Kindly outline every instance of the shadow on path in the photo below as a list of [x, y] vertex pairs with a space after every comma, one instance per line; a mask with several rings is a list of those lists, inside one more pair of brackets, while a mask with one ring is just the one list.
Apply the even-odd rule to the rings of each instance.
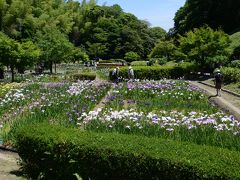
[[211, 95], [208, 97], [208, 101], [209, 100], [214, 97], [217, 97], [219, 95]]

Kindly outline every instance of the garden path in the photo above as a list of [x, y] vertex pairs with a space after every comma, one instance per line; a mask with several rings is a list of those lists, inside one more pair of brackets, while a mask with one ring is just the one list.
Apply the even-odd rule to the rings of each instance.
[[17, 160], [19, 159], [19, 157], [17, 153], [10, 152], [8, 151], [4, 151], [0, 149], [0, 179], [3, 180], [22, 180], [25, 178], [21, 177], [20, 178], [20, 173], [19, 168], [21, 167], [17, 164]]
[[205, 91], [209, 96], [209, 100], [213, 102], [219, 106], [219, 107], [225, 111], [226, 111], [235, 116], [235, 118], [239, 120], [240, 122], [240, 97], [237, 96], [229, 93], [230, 92], [224, 91], [221, 92], [221, 97], [217, 96], [216, 95], [216, 91], [214, 87], [207, 85], [197, 81], [190, 81], [191, 84], [196, 86]]

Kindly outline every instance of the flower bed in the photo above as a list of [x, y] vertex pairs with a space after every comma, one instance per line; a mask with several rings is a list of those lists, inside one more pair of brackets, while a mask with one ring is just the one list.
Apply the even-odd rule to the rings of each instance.
[[6, 95], [2, 100], [0, 106], [1, 126], [0, 131], [3, 137], [5, 142], [13, 138], [12, 135], [19, 126], [23, 126], [27, 124], [43, 122], [55, 123], [56, 124], [61, 124], [65, 126], [76, 126], [76, 121], [75, 123], [76, 118], [80, 117], [83, 112], [87, 112], [93, 109], [96, 105], [106, 93], [109, 89], [109, 84], [105, 82], [87, 81], [79, 81], [76, 83], [46, 83], [30, 84], [19, 90], [15, 90], [9, 91]]
[[131, 134], [135, 134], [168, 138], [176, 140], [193, 142], [199, 144], [206, 144], [240, 150], [240, 141], [238, 140], [240, 123], [231, 116], [220, 111], [215, 107], [209, 104], [207, 96], [203, 94], [203, 92], [183, 81], [152, 81], [132, 82], [116, 86], [111, 95], [108, 96], [105, 108], [94, 111], [90, 111], [89, 113], [84, 113], [78, 118], [77, 125], [82, 128], [99, 132], [117, 132]]
[[[114, 168], [116, 164], [111, 162], [114, 158], [125, 171], [125, 165], [126, 159], [120, 157], [125, 157], [129, 160], [133, 159], [129, 165], [138, 164], [140, 168], [144, 158], [144, 167], [163, 169], [163, 176], [169, 176], [168, 171], [177, 167], [172, 173], [173, 177], [176, 170], [182, 178], [190, 174], [196, 178], [203, 177], [218, 178], [239, 177], [238, 171], [225, 171], [232, 166], [222, 168], [216, 152], [221, 152], [237, 154], [240, 149], [239, 129], [240, 123], [231, 116], [220, 111], [214, 104], [210, 104], [204, 92], [184, 81], [160, 80], [162, 81], [140, 81], [119, 83], [109, 92], [110, 86], [109, 82], [95, 81], [79, 81], [75, 83], [39, 83], [27, 84], [18, 90], [11, 90], [4, 96], [0, 110], [2, 119], [5, 114], [16, 113], [16, 109], [21, 109], [21, 113], [11, 116], [10, 121], [5, 121], [0, 127], [0, 131], [5, 143], [9, 140], [16, 140], [18, 149], [20, 151], [26, 167], [30, 167], [30, 173], [37, 172], [33, 176], [41, 174], [45, 177], [49, 177], [55, 173], [62, 172], [65, 177], [73, 174], [81, 163], [90, 167], [99, 159], [103, 159], [102, 163], [108, 162], [105, 167], [111, 175], [115, 175]], [[97, 164], [94, 177], [88, 168], [82, 169], [80, 175], [99, 178], [106, 175], [105, 171]], [[141, 139], [148, 139], [144, 136], [150, 137], [142, 147], [143, 153], [133, 157]], [[197, 155], [203, 151], [208, 154], [213, 150], [211, 156], [203, 156], [209, 164], [205, 168], [205, 162], [199, 160]], [[39, 134], [34, 130], [25, 133], [26, 129], [36, 126], [40, 129]], [[107, 96], [100, 109], [95, 107], [108, 92]], [[122, 146], [123, 142], [128, 142], [127, 147], [133, 148], [129, 152]], [[114, 143], [116, 139], [121, 142], [116, 152]], [[148, 151], [152, 153], [163, 152], [158, 156], [148, 156]], [[221, 157], [228, 164], [232, 164], [233, 160], [228, 161], [225, 155]], [[210, 147], [206, 151], [205, 145], [217, 146], [222, 148]], [[127, 177], [128, 170], [124, 175], [118, 173], [118, 177]], [[160, 141], [154, 145], [154, 148], [146, 149], [156, 141]], [[142, 171], [136, 169], [131, 172], [138, 174]], [[56, 124], [67, 128], [53, 126], [48, 124]], [[45, 124], [43, 128], [38, 124], [43, 122]], [[199, 162], [204, 169], [198, 169]], [[72, 170], [72, 163], [77, 162]], [[214, 162], [219, 166], [216, 170]], [[163, 156], [167, 151], [169, 156]], [[78, 157], [84, 157], [74, 159], [79, 152]], [[176, 156], [179, 151], [181, 147], [181, 153]], [[148, 177], [152, 177], [153, 170]], [[178, 158], [182, 159], [179, 165]], [[130, 136], [119, 134], [132, 134]], [[108, 151], [110, 156], [105, 156]], [[189, 151], [189, 155], [183, 154]], [[232, 167], [238, 167], [238, 163]], [[95, 145], [96, 139], [99, 143]], [[189, 163], [196, 160], [196, 163]], [[190, 152], [192, 148], [196, 150]], [[152, 160], [157, 163], [152, 164]], [[31, 170], [33, 162], [35, 164]], [[199, 144], [204, 146], [192, 145]], [[170, 144], [169, 148], [165, 147]], [[61, 161], [62, 165], [58, 166]]]

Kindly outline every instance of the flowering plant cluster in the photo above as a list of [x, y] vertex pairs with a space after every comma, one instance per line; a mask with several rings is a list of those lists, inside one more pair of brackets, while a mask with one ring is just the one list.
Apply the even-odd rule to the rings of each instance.
[[18, 88], [20, 85], [19, 83], [8, 83], [4, 84], [0, 84], [0, 97], [3, 97], [9, 90]]
[[11, 127], [18, 126], [22, 124], [37, 122], [47, 122], [61, 124], [69, 124], [73, 125], [76, 124], [75, 119], [80, 116], [82, 112], [88, 112], [94, 108], [97, 103], [102, 99], [110, 88], [110, 83], [103, 81], [79, 81], [76, 83], [52, 82], [53, 83], [29, 83], [25, 86], [20, 89], [15, 89], [11, 90], [1, 99], [0, 108], [0, 114], [1, 122], [0, 120], [1, 128], [6, 125], [10, 125]]

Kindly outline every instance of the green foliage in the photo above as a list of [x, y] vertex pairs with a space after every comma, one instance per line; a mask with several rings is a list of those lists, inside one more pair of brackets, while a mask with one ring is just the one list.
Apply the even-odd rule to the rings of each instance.
[[[79, 2], [75, 1], [51, 0], [35, 1], [23, 0], [0, 0], [0, 30], [11, 38], [20, 42], [25, 42], [29, 39], [33, 39], [42, 51], [40, 63], [38, 58], [33, 59], [31, 65], [45, 63], [45, 65], [50, 67], [50, 71], [52, 71], [51, 67], [53, 63], [67, 62], [72, 61], [88, 61], [89, 56], [91, 59], [97, 57], [104, 59], [119, 58], [124, 58], [125, 54], [132, 51], [136, 52], [140, 57], [146, 59], [154, 46], [154, 44], [164, 37], [167, 33], [160, 27], [154, 28], [150, 28], [147, 22], [140, 20], [132, 14], [123, 12], [122, 8], [118, 5], [108, 6], [98, 6], [95, 0]], [[73, 45], [79, 48], [75, 49]]]
[[178, 34], [183, 34], [195, 28], [198, 28], [206, 24], [212, 28], [216, 29], [221, 27], [224, 31], [230, 34], [237, 31], [240, 27], [238, 22], [239, 22], [240, 15], [235, 13], [240, 11], [240, 1], [234, 0], [221, 0], [217, 1], [213, 0], [187, 0], [184, 5], [184, 6], [179, 9], [176, 13], [174, 19], [174, 23], [173, 34], [177, 35]]
[[60, 63], [67, 59], [68, 55], [69, 57], [74, 49], [73, 43], [72, 45], [71, 41], [70, 43], [66, 35], [62, 33], [57, 29], [56, 28], [48, 27], [43, 30], [43, 32], [39, 31], [38, 31], [36, 39], [38, 45], [41, 49], [43, 53], [42, 56], [46, 64], [49, 64], [50, 70], [52, 73], [52, 63]]
[[202, 69], [213, 69], [220, 65], [223, 65], [227, 63], [229, 54], [229, 50], [228, 48], [230, 44], [230, 41], [229, 36], [222, 31], [221, 30], [215, 31], [209, 27], [201, 27], [201, 28], [190, 31], [183, 36], [180, 36], [179, 41], [179, 47], [178, 49], [179, 53], [177, 54], [184, 54], [180, 56], [183, 57], [185, 56], [187, 60], [192, 61], [196, 63], [200, 66], [202, 66]]
[[161, 40], [165, 38], [166, 34], [167, 34], [165, 30], [160, 27], [151, 27], [153, 28], [149, 28], [149, 34], [151, 38], [153, 38], [156, 43]]
[[72, 51], [72, 53], [71, 53], [69, 58], [71, 58], [69, 59], [75, 63], [77, 61], [85, 62], [89, 61], [89, 57], [86, 52], [85, 52], [79, 48], [75, 47]]
[[164, 40], [166, 41], [160, 41], [153, 49], [150, 55], [149, 54], [150, 58], [167, 58], [168, 61], [170, 61], [173, 57], [174, 52], [176, 48], [173, 42], [174, 41], [170, 41]]
[[160, 58], [150, 58], [149, 61], [149, 65], [162, 65], [166, 64], [168, 60], [167, 57], [164, 57]]
[[99, 60], [99, 63], [113, 63], [117, 62], [113, 59], [108, 59], [110, 60]]
[[224, 67], [222, 68], [221, 69], [222, 74], [223, 72], [224, 78], [224, 83], [230, 83], [235, 82], [233, 83], [240, 82], [240, 69], [238, 68]]
[[240, 59], [240, 32], [236, 32], [236, 33], [231, 35], [230, 38], [231, 42], [232, 41], [230, 46], [231, 52], [232, 53], [231, 56], [233, 59]]
[[204, 146], [183, 142], [179, 142], [155, 138], [149, 138], [141, 136], [134, 136], [117, 134], [84, 132], [79, 130], [44, 124], [28, 126], [19, 129], [15, 135], [16, 139], [16, 147], [21, 158], [23, 167], [26, 172], [30, 177], [35, 179], [41, 176], [47, 179], [75, 179], [74, 173], [78, 173], [83, 179], [152, 179], [158, 178], [177, 179], [236, 179], [240, 178], [239, 165], [240, 165], [239, 152], [225, 149], [208, 146]]
[[0, 60], [1, 64], [8, 65], [12, 65], [12, 67], [15, 63], [16, 65], [16, 61], [19, 56], [20, 46], [20, 44], [14, 40], [10, 38], [5, 34], [2, 32], [0, 32]]
[[131, 61], [131, 66], [147, 66], [147, 61], [133, 61], [132, 63]]
[[73, 81], [82, 80], [94, 80], [96, 78], [96, 74], [92, 72], [83, 72], [79, 73], [71, 74], [70, 77]]
[[[195, 71], [196, 68], [195, 65], [194, 65], [190, 63], [183, 63], [182, 65], [172, 66], [134, 66], [133, 71], [134, 69], [134, 74], [136, 79], [140, 79], [159, 80], [165, 78], [175, 79], [180, 78], [181, 78], [188, 75], [190, 72]], [[119, 75], [123, 78], [127, 78], [128, 76], [127, 77], [128, 68], [126, 67], [122, 67], [124, 68], [120, 68], [120, 70]], [[110, 77], [109, 75], [110, 80], [112, 78], [111, 73], [112, 75], [112, 70], [111, 69], [109, 73]]]
[[233, 60], [235, 61], [231, 61], [229, 64], [230, 67], [239, 68], [240, 68], [240, 60]]
[[130, 51], [132, 52], [127, 52], [125, 55], [124, 59], [128, 62], [137, 61], [141, 58], [140, 57], [136, 52], [134, 52]]
[[231, 35], [230, 34], [231, 45], [232, 50], [233, 49], [239, 46], [240, 46], [240, 32], [237, 32]]

